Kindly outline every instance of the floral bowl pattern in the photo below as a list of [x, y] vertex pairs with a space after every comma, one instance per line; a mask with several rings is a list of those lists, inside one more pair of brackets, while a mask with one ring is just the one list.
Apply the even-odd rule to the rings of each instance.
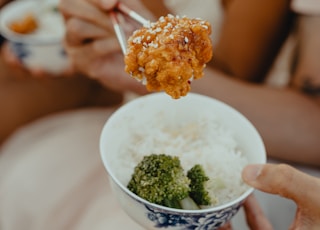
[[195, 211], [176, 210], [149, 203], [139, 198], [129, 194], [116, 185], [114, 181], [111, 181], [112, 188], [125, 212], [139, 224], [147, 229], [181, 230], [215, 230], [227, 223], [236, 215], [242, 204], [245, 198], [249, 193], [244, 196], [241, 200], [225, 207], [221, 207], [214, 209]]

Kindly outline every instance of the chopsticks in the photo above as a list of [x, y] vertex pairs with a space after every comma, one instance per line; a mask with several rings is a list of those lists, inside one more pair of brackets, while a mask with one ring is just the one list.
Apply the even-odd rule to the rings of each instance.
[[132, 19], [143, 25], [146, 25], [150, 22], [144, 18], [140, 15], [125, 5], [123, 3], [119, 2], [114, 9], [110, 12], [110, 16], [113, 26], [116, 35], [123, 53], [124, 54], [126, 54], [127, 42], [127, 40], [124, 32], [121, 26], [120, 19], [121, 14], [128, 16]]
[[125, 34], [120, 24], [119, 15], [119, 13], [114, 11], [113, 11], [111, 12], [110, 13], [110, 17], [113, 25], [114, 31], [116, 35], [121, 48], [123, 54], [126, 54], [127, 42]]
[[136, 12], [131, 9], [124, 4], [123, 3], [119, 2], [116, 7], [119, 11], [120, 12], [128, 16], [139, 23], [143, 25], [145, 25], [149, 23], [149, 20], [147, 20], [140, 15]]

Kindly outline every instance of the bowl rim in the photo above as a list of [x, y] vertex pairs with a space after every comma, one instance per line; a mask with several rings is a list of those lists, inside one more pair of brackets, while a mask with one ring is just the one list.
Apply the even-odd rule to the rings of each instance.
[[31, 34], [20, 34], [13, 31], [8, 28], [7, 21], [9, 19], [4, 17], [10, 14], [10, 18], [14, 19], [14, 16], [11, 17], [10, 12], [11, 11], [17, 6], [21, 8], [24, 7], [36, 5], [37, 1], [31, 0], [25, 0], [23, 1], [12, 1], [3, 6], [0, 10], [0, 32], [3, 37], [7, 40], [11, 42], [20, 43], [31, 45], [46, 45], [56, 43], [61, 43], [63, 40], [63, 36], [53, 36], [42, 38], [44, 37], [38, 37]]
[[[127, 187], [120, 182], [116, 176], [108, 166], [110, 163], [106, 158], [103, 151], [104, 147], [104, 143], [102, 142], [104, 134], [112, 121], [118, 113], [122, 113], [122, 111], [126, 109], [127, 104], [133, 105], [136, 103], [138, 103], [146, 98], [167, 96], [169, 96], [162, 92], [158, 92], [145, 95], [130, 101], [120, 107], [110, 115], [103, 127], [101, 132], [99, 144], [100, 152], [100, 156], [102, 160], [105, 169], [109, 175], [109, 179], [112, 179], [117, 186], [119, 186], [122, 191], [134, 199], [138, 200], [140, 203], [151, 206], [157, 209], [167, 211], [171, 213], [188, 214], [202, 214], [209, 213], [222, 210], [235, 205], [244, 201], [249, 195], [253, 193], [255, 189], [248, 185], [248, 189], [236, 198], [220, 205], [203, 209], [193, 210], [177, 209], [164, 206], [153, 203], [146, 200], [140, 197], [134, 193], [130, 191]], [[258, 164], [263, 164], [267, 162], [266, 149], [264, 143], [260, 134], [253, 124], [241, 113], [237, 110], [229, 105], [221, 101], [211, 97], [204, 95], [190, 92], [187, 94], [193, 97], [203, 98], [215, 101], [215, 103], [221, 104], [227, 107], [233, 111], [239, 118], [244, 120], [251, 129], [257, 134], [256, 136], [262, 151], [261, 154], [261, 162]]]

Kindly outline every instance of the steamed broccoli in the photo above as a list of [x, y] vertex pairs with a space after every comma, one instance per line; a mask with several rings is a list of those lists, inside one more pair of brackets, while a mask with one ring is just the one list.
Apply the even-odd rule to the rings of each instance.
[[135, 168], [130, 181], [127, 186], [129, 190], [150, 202], [173, 208], [194, 209], [199, 209], [199, 206], [211, 205], [214, 200], [210, 195], [208, 191], [212, 185], [202, 166], [198, 164], [193, 167], [185, 174], [178, 157], [164, 154], [152, 154], [148, 156], [145, 156], [139, 164]]
[[148, 156], [145, 156], [139, 164], [135, 168], [132, 177], [127, 186], [129, 190], [150, 202], [173, 208], [184, 209], [198, 209], [198, 207], [189, 196], [190, 188], [190, 180], [185, 174], [178, 157], [161, 154], [152, 154]]
[[206, 186], [208, 181], [209, 181], [209, 177], [206, 174], [202, 166], [198, 164], [197, 164], [191, 168], [187, 173], [187, 176], [190, 180], [190, 194], [189, 192], [190, 197], [194, 200], [196, 204], [200, 206], [203, 205], [210, 205], [212, 202], [208, 190]]

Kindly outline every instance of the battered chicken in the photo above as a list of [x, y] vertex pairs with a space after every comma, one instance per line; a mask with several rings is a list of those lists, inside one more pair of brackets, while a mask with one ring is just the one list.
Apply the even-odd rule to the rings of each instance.
[[9, 27], [11, 30], [17, 33], [24, 34], [28, 34], [34, 32], [38, 27], [38, 23], [34, 15], [32, 14], [27, 14], [21, 19], [15, 21], [10, 24]]
[[212, 44], [210, 39], [211, 29], [211, 25], [205, 20], [174, 16], [169, 14], [165, 17], [161, 17], [157, 22], [149, 24], [134, 32], [132, 36], [128, 39], [128, 45], [127, 52], [125, 56], [125, 71], [138, 80], [145, 84], [148, 91], [159, 91], [163, 90], [173, 98], [177, 99], [188, 94], [191, 88], [190, 84], [193, 79], [200, 79], [203, 75], [203, 70], [212, 57]]

